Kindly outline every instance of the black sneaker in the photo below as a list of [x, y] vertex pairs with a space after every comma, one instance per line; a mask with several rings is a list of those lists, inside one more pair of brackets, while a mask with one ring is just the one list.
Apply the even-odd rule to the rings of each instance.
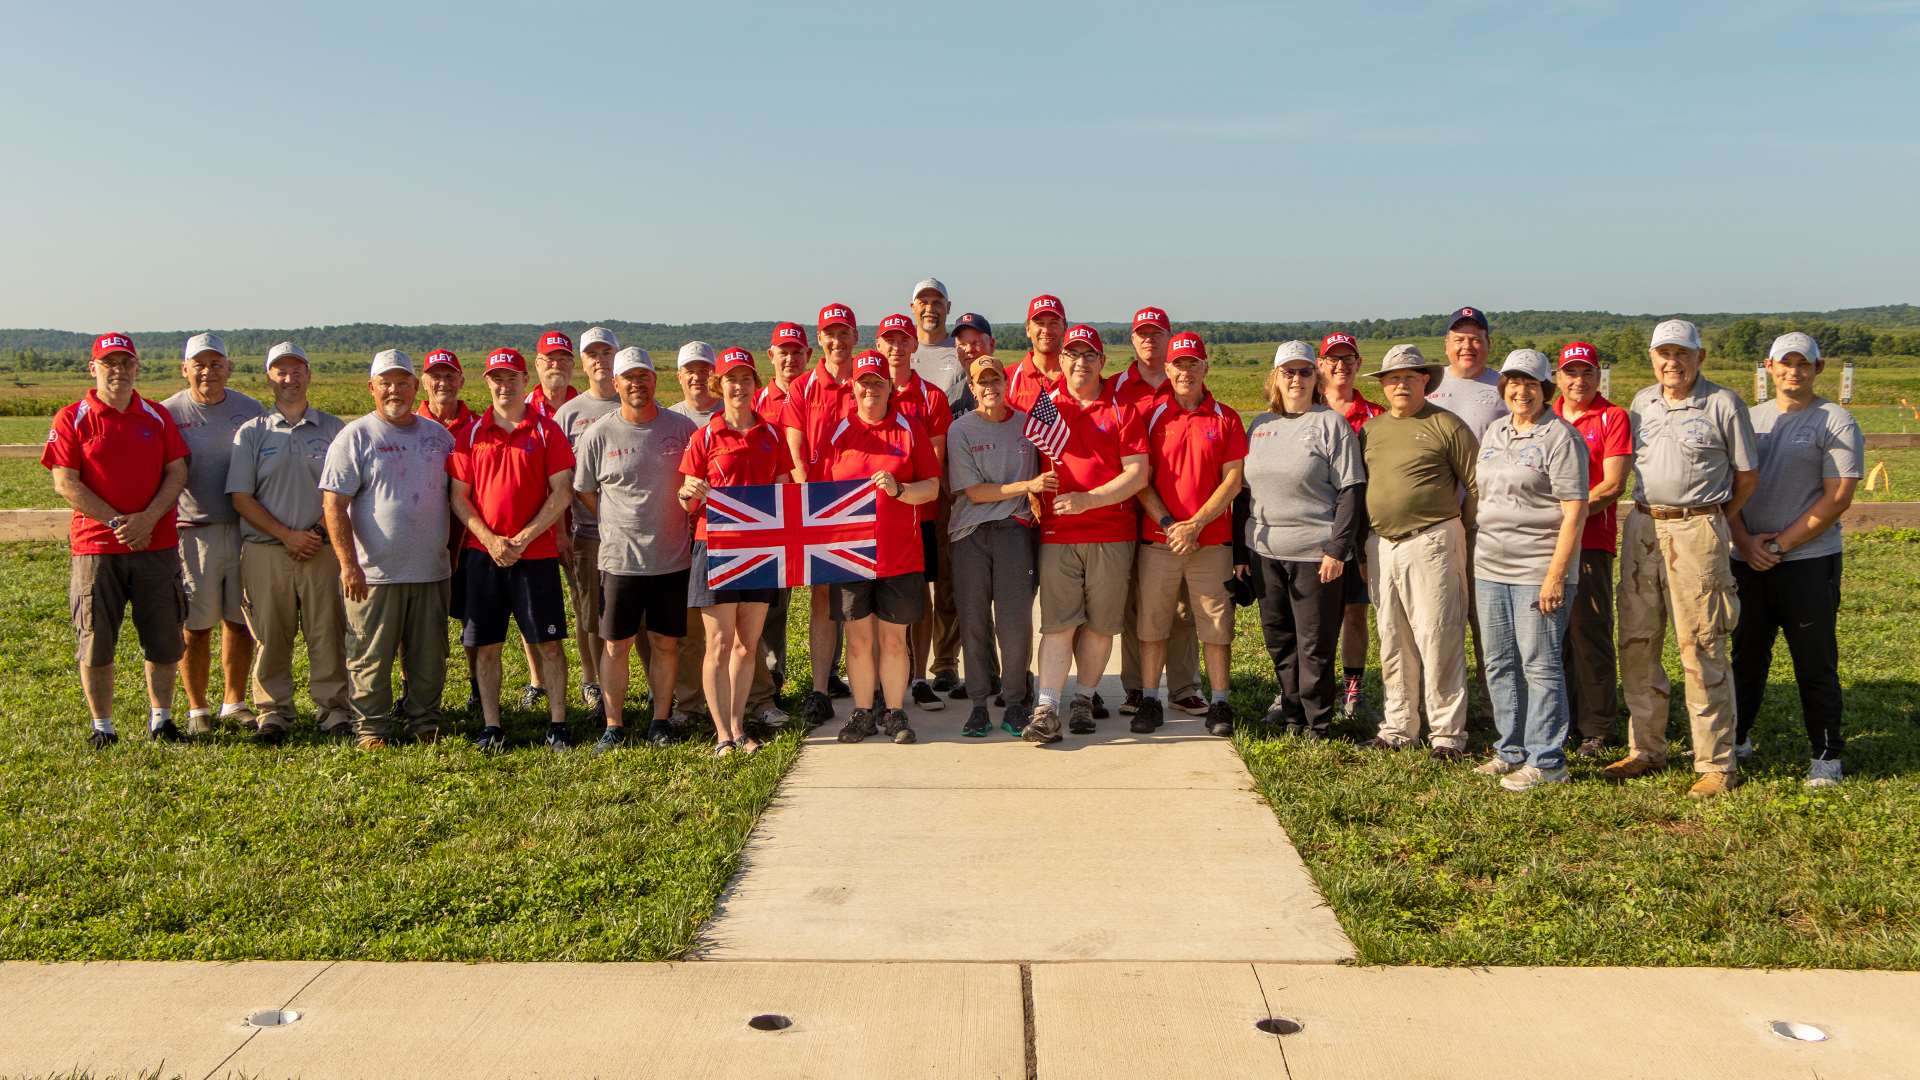
[[[966, 686], [962, 683], [957, 683], [952, 689], [946, 692], [946, 696], [951, 700], [966, 700], [969, 696]], [[938, 684], [936, 680], [935, 688], [938, 692]]]
[[846, 699], [852, 696], [851, 687], [837, 674], [831, 674], [828, 681], [828, 695], [833, 699]]
[[1063, 738], [1057, 713], [1054, 707], [1044, 703], [1034, 707], [1030, 719], [1022, 730], [1021, 736], [1025, 741], [1039, 745], [1059, 742]]
[[879, 726], [880, 733], [889, 736], [895, 744], [910, 744], [917, 741], [917, 736], [910, 726], [907, 715], [903, 709], [889, 709], [883, 713]]
[[1000, 724], [1000, 729], [1007, 734], [1016, 737], [1021, 737], [1024, 728], [1031, 718], [1031, 709], [1025, 706], [1003, 706], [1004, 710]]
[[878, 733], [872, 709], [855, 709], [846, 723], [837, 734], [838, 741], [845, 743], [856, 743]]
[[913, 704], [929, 711], [939, 711], [945, 709], [945, 702], [925, 680], [917, 680], [912, 683], [909, 697]]
[[1126, 690], [1124, 700], [1117, 710], [1121, 716], [1131, 716], [1136, 713], [1143, 698], [1143, 691], [1139, 689]]
[[569, 727], [565, 724], [549, 724], [544, 741], [547, 748], [557, 751], [566, 751], [574, 748]]
[[1097, 711], [1095, 706], [1089, 698], [1076, 695], [1072, 700], [1069, 709], [1068, 731], [1072, 734], [1081, 735], [1094, 733], [1097, 728], [1095, 717], [1104, 715], [1104, 711]]
[[936, 673], [930, 685], [935, 692], [952, 696], [963, 689], [963, 684], [956, 674], [949, 672]]
[[529, 711], [544, 709], [547, 698], [547, 691], [542, 687], [530, 685], [523, 689], [520, 701], [520, 708]]
[[150, 740], [173, 743], [183, 742], [184, 736], [172, 719], [163, 720], [158, 726], [150, 726], [149, 731]]
[[975, 738], [983, 738], [990, 734], [992, 725], [987, 708], [982, 705], [973, 707], [962, 727], [961, 733], [964, 737]]
[[1128, 728], [1134, 734], [1149, 734], [1158, 729], [1165, 720], [1161, 701], [1157, 698], [1143, 698], [1138, 702]]
[[594, 683], [585, 683], [582, 687], [582, 698], [589, 712], [595, 715], [603, 716], [604, 696], [600, 686]]
[[488, 726], [482, 728], [473, 740], [477, 749], [484, 753], [499, 753], [505, 749], [505, 740], [503, 728], [496, 726]]
[[263, 747], [276, 747], [282, 744], [287, 736], [287, 731], [284, 727], [276, 726], [261, 726], [250, 737], [250, 741], [253, 745]]
[[666, 747], [676, 741], [676, 732], [670, 723], [662, 719], [655, 719], [650, 722], [644, 737], [647, 742], [656, 747]]
[[1092, 695], [1091, 704], [1091, 717], [1096, 720], [1109, 718], [1110, 714], [1104, 701], [1100, 694], [1096, 692]]
[[810, 689], [804, 696], [799, 707], [799, 715], [809, 729], [816, 727], [825, 722], [833, 716], [833, 707], [830, 697], [825, 693]]
[[607, 727], [590, 749], [591, 754], [595, 756], [601, 755], [613, 750], [624, 748], [628, 745], [628, 733], [624, 726], [618, 727]]
[[101, 750], [118, 743], [118, 736], [116, 732], [101, 731], [96, 729], [90, 731], [87, 740], [88, 747], [95, 750]]
[[1233, 715], [1230, 704], [1226, 702], [1216, 701], [1211, 703], [1207, 709], [1205, 723], [1208, 734], [1218, 737], [1230, 737], [1233, 733]]

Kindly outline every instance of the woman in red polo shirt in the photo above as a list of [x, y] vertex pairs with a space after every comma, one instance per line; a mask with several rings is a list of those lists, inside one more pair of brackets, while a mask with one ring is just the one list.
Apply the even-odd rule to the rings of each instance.
[[[856, 709], [838, 735], [841, 742], [857, 742], [879, 732], [899, 744], [916, 741], [904, 709], [909, 665], [907, 631], [926, 610], [924, 566], [917, 506], [938, 497], [940, 469], [927, 430], [892, 405], [893, 384], [887, 360], [871, 349], [854, 357], [854, 409], [829, 435], [824, 452], [831, 480], [870, 480], [878, 490], [875, 580], [831, 585], [829, 602], [832, 618], [845, 624], [848, 673]], [[884, 695], [885, 713], [876, 721], [873, 710], [876, 678]]]
[[768, 606], [777, 598], [777, 587], [709, 589], [707, 579], [706, 523], [702, 506], [711, 487], [784, 483], [794, 467], [783, 435], [753, 410], [760, 383], [751, 352], [735, 346], [720, 354], [715, 369], [723, 405], [688, 443], [679, 470], [687, 477], [678, 495], [696, 523], [687, 606], [700, 610], [705, 636], [702, 684], [716, 732], [716, 755], [725, 757], [737, 750], [751, 754], [759, 749], [759, 743], [746, 735], [744, 714]]

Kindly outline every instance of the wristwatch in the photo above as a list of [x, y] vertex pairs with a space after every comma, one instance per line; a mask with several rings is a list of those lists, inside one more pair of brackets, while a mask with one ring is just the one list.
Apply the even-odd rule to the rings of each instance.
[[117, 514], [104, 523], [111, 530], [116, 530], [124, 524], [124, 517]]
[[1774, 539], [1769, 538], [1763, 545], [1763, 549], [1768, 553], [1776, 557], [1784, 556], [1785, 551], [1779, 543]]
[[1158, 520], [1158, 525], [1163, 531], [1171, 528], [1177, 521], [1169, 514], [1163, 514]]

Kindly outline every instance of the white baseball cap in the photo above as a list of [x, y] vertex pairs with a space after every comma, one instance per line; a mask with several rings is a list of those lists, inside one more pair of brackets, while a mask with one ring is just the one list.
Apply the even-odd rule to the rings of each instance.
[[588, 346], [598, 343], [607, 345], [618, 352], [621, 347], [616, 335], [610, 330], [604, 327], [595, 326], [582, 333], [578, 343], [581, 354], [584, 354]]
[[1698, 352], [1702, 346], [1698, 327], [1688, 320], [1671, 319], [1659, 323], [1653, 331], [1650, 347], [1656, 349], [1664, 345], [1678, 345]]
[[637, 369], [643, 369], [651, 372], [655, 369], [649, 353], [645, 349], [635, 346], [619, 350], [614, 358], [613, 373], [616, 377]]
[[1533, 349], [1518, 349], [1510, 352], [1505, 359], [1499, 373], [1505, 375], [1511, 374], [1524, 376], [1545, 384], [1552, 384], [1552, 363], [1544, 353]]
[[1273, 367], [1278, 368], [1295, 361], [1302, 361], [1310, 365], [1315, 364], [1314, 348], [1307, 342], [1299, 340], [1291, 340], [1278, 345], [1274, 356]]
[[1821, 358], [1817, 342], [1808, 334], [1801, 332], [1792, 332], [1776, 337], [1769, 350], [1768, 359], [1778, 361], [1791, 354], [1798, 353], [1811, 363], [1818, 363]]
[[937, 279], [932, 277], [919, 281], [914, 287], [909, 299], [914, 300], [923, 292], [929, 289], [935, 290], [944, 298], [950, 299], [947, 287]]
[[204, 352], [213, 351], [225, 358], [229, 355], [222, 339], [210, 331], [191, 336], [186, 343], [183, 353], [183, 360], [190, 360]]
[[712, 366], [716, 361], [716, 354], [712, 345], [702, 341], [693, 341], [685, 344], [679, 349], [677, 357], [677, 367], [684, 367], [697, 362], [705, 362]]
[[265, 367], [271, 369], [274, 363], [281, 358], [292, 357], [299, 359], [303, 363], [308, 363], [308, 357], [298, 345], [290, 341], [284, 341], [271, 347], [266, 355]]
[[396, 349], [388, 349], [375, 354], [370, 369], [370, 377], [377, 377], [386, 372], [397, 370], [410, 374], [416, 374], [413, 362], [410, 356], [404, 352]]

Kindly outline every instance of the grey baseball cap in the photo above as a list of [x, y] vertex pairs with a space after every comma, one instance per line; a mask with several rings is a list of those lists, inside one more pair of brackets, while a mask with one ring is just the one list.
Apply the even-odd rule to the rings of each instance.
[[936, 291], [944, 298], [950, 299], [947, 287], [938, 279], [929, 277], [918, 282], [914, 287], [909, 299], [917, 299], [922, 292], [931, 289]]
[[270, 370], [275, 362], [283, 358], [292, 357], [299, 359], [303, 363], [309, 363], [308, 358], [304, 351], [296, 344], [290, 341], [283, 341], [272, 346], [266, 354], [265, 367]]
[[1446, 364], [1439, 362], [1429, 362], [1415, 344], [1400, 344], [1390, 348], [1376, 371], [1365, 373], [1366, 377], [1377, 379], [1389, 372], [1405, 370], [1423, 370], [1429, 375], [1426, 391], [1431, 392], [1440, 382], [1446, 372]]
[[1696, 351], [1702, 348], [1701, 339], [1698, 327], [1690, 321], [1678, 319], [1664, 320], [1656, 326], [1651, 337], [1650, 348], [1658, 348], [1664, 345], [1677, 345]]
[[210, 351], [218, 353], [224, 358], [229, 355], [224, 342], [219, 336], [209, 332], [194, 335], [187, 340], [183, 352], [183, 360], [190, 360], [204, 352]]
[[716, 354], [713, 346], [703, 341], [692, 341], [685, 344], [679, 349], [676, 362], [676, 367], [684, 367], [697, 362], [704, 362], [712, 366], [716, 360]]
[[1544, 353], [1533, 349], [1518, 349], [1510, 352], [1505, 359], [1500, 369], [1501, 375], [1520, 375], [1548, 385], [1552, 384], [1553, 370], [1552, 363]]
[[588, 346], [595, 344], [606, 344], [618, 353], [621, 347], [616, 335], [609, 329], [599, 326], [594, 326], [582, 333], [578, 343], [581, 354], [584, 354]]
[[1278, 368], [1295, 361], [1302, 361], [1312, 366], [1316, 362], [1313, 346], [1302, 340], [1289, 340], [1277, 346], [1273, 361], [1273, 367]]
[[411, 357], [404, 352], [396, 349], [390, 349], [375, 353], [370, 368], [370, 377], [378, 377], [388, 371], [401, 371], [411, 375], [417, 374]]
[[1779, 336], [1773, 342], [1769, 350], [1768, 359], [1776, 361], [1797, 352], [1810, 362], [1817, 363], [1822, 359], [1816, 340], [1804, 332], [1791, 332]]
[[649, 351], [636, 346], [619, 350], [614, 359], [613, 372], [616, 377], [631, 371], [642, 369], [649, 371], [655, 371]]

